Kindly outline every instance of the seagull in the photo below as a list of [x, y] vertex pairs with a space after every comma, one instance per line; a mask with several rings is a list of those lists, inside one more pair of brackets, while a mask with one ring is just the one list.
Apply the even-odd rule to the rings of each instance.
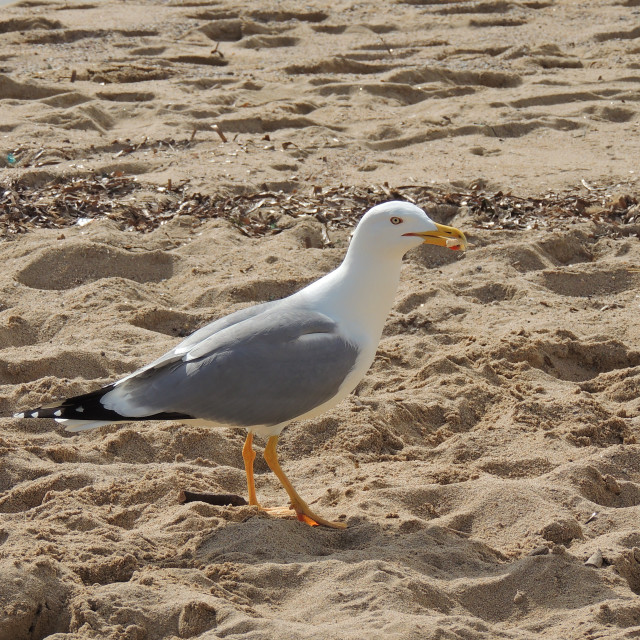
[[352, 392], [371, 366], [398, 287], [403, 255], [423, 243], [459, 250], [467, 249], [467, 240], [460, 230], [433, 222], [422, 209], [405, 201], [391, 201], [373, 207], [362, 217], [353, 234], [345, 258], [338, 268], [289, 297], [244, 308], [202, 327], [161, 357], [127, 376], [96, 391], [73, 397], [54, 405], [16, 413], [15, 418], [53, 418], [69, 431], [77, 432], [114, 423], [167, 420], [243, 428], [248, 432], [242, 451], [247, 481], [249, 504], [276, 515], [284, 515], [283, 508], [263, 509], [257, 500], [253, 469], [256, 454], [252, 447], [254, 434], [268, 438], [263, 457], [288, 494], [290, 505], [300, 522], [337, 528], [346, 528], [345, 522], [331, 522], [316, 514], [296, 491], [279, 464], [276, 448], [281, 431], [292, 421], [313, 418], [333, 408]]

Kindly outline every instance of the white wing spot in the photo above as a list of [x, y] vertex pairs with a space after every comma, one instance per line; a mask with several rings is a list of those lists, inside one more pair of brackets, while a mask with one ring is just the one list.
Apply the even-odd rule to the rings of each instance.
[[34, 411], [33, 413], [32, 411], [31, 417], [33, 418], [37, 418], [39, 417], [39, 413], [38, 411]]
[[84, 412], [84, 407], [80, 406], [79, 405], [76, 409], [77, 412], [80, 413]]
[[25, 416], [24, 412], [19, 412], [21, 413], [16, 413], [14, 414], [14, 418], [24, 418]]
[[60, 410], [58, 410], [54, 412], [54, 416], [58, 417], [62, 416], [62, 411]]

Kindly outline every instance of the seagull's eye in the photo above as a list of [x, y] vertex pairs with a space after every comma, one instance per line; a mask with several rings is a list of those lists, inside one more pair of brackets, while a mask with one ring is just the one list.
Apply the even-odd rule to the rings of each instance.
[[390, 218], [390, 222], [395, 225], [401, 224], [403, 221], [403, 219], [399, 217], [395, 216]]

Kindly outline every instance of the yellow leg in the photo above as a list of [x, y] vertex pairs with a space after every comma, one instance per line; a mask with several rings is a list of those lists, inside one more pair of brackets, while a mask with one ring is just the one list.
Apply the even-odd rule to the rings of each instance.
[[249, 504], [259, 506], [257, 499], [255, 488], [253, 464], [256, 456], [256, 454], [252, 447], [253, 441], [253, 433], [249, 431], [242, 450], [242, 454], [244, 462], [248, 488]]
[[319, 524], [330, 527], [337, 528], [346, 528], [346, 524], [342, 522], [334, 522], [328, 521], [316, 515], [306, 503], [298, 494], [281, 468], [278, 461], [276, 447], [278, 440], [278, 436], [271, 436], [268, 440], [264, 453], [264, 457], [269, 467], [278, 478], [288, 494], [293, 508], [301, 521], [311, 524]]

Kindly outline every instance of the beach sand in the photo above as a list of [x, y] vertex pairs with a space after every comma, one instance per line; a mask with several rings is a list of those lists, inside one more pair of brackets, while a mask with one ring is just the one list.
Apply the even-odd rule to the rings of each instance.
[[[640, 215], [637, 198], [640, 48], [637, 0], [575, 4], [566, 0], [359, 2], [45, 2], [30, 0], [1, 9], [0, 29], [0, 203], [4, 203], [0, 255], [0, 409], [2, 416], [105, 384], [152, 360], [205, 322], [251, 304], [288, 295], [338, 265], [349, 242], [349, 221], [336, 218], [338, 193], [354, 218], [373, 202], [411, 193], [438, 221], [463, 228], [472, 245], [466, 254], [422, 246], [405, 258], [400, 287], [373, 368], [350, 398], [321, 418], [290, 425], [280, 440], [281, 463], [299, 491], [321, 515], [349, 523], [343, 532], [270, 517], [249, 508], [177, 502], [180, 489], [246, 494], [241, 450], [245, 432], [182, 425], [177, 422], [127, 424], [71, 435], [50, 421], [3, 419], [0, 425], [0, 640], [220, 638], [233, 639], [436, 639], [631, 638], [640, 636]], [[259, 455], [256, 461], [258, 497], [266, 506], [284, 505], [286, 495]], [[27, 217], [21, 200], [52, 185], [65, 197], [53, 209], [51, 192]], [[227, 203], [237, 215], [212, 217], [196, 202]]]

